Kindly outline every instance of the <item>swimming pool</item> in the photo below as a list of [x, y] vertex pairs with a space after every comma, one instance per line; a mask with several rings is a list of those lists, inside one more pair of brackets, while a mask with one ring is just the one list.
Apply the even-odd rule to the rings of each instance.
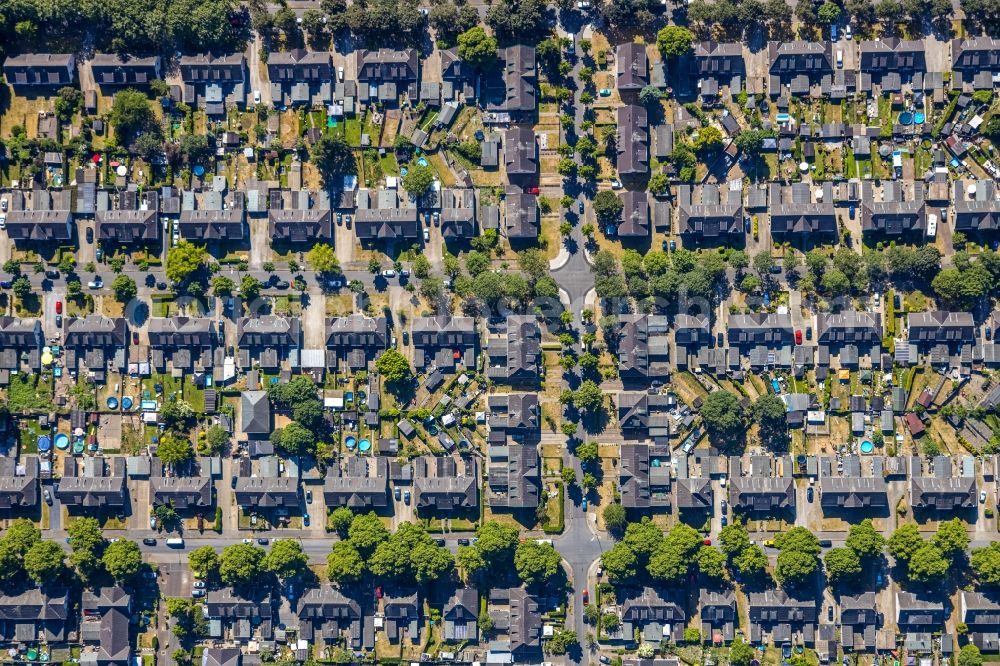
[[359, 443], [358, 450], [361, 452], [368, 452], [371, 448], [371, 443], [369, 439], [362, 439]]
[[865, 440], [860, 444], [860, 449], [861, 453], [866, 454], [872, 454], [874, 447], [873, 442], [869, 440]]
[[905, 126], [912, 124], [913, 120], [913, 114], [907, 111], [900, 113], [898, 120], [900, 124]]
[[355, 448], [357, 441], [354, 436], [347, 436], [345, 439], [345, 445], [349, 450], [353, 450]]

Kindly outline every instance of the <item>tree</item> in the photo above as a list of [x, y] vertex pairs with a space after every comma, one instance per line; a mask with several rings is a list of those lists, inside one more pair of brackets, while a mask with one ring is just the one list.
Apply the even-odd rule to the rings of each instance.
[[729, 662], [735, 666], [749, 666], [751, 660], [756, 657], [753, 647], [746, 642], [741, 636], [736, 636], [730, 646], [729, 657]]
[[528, 586], [544, 584], [552, 580], [559, 573], [561, 560], [559, 554], [551, 544], [545, 543], [532, 539], [528, 539], [518, 545], [515, 551], [514, 560], [515, 569], [522, 582]]
[[255, 582], [259, 577], [262, 571], [262, 564], [265, 554], [264, 550], [250, 544], [241, 543], [228, 546], [223, 550], [220, 558], [219, 573], [222, 580], [227, 585], [239, 587]]
[[589, 465], [596, 463], [599, 459], [598, 447], [596, 443], [592, 442], [579, 444], [576, 448], [575, 454], [582, 464]]
[[772, 133], [764, 130], [752, 129], [739, 132], [735, 137], [734, 141], [738, 149], [743, 153], [751, 157], [758, 155], [763, 148], [764, 140], [772, 136]]
[[767, 557], [762, 548], [757, 545], [750, 545], [733, 559], [733, 565], [737, 571], [744, 577], [749, 578], [755, 578], [761, 576], [766, 570], [769, 562]]
[[709, 125], [698, 130], [698, 137], [693, 144], [696, 151], [709, 152], [716, 150], [722, 144], [723, 138], [721, 131], [716, 127]]
[[619, 502], [614, 502], [606, 505], [603, 510], [603, 517], [606, 529], [613, 532], [621, 532], [627, 525], [626, 513], [624, 507]]
[[650, 576], [668, 583], [678, 583], [689, 573], [692, 567], [697, 550], [702, 544], [702, 538], [695, 530], [686, 524], [681, 523], [674, 526], [658, 545], [650, 557], [647, 569]]
[[980, 584], [993, 586], [1000, 585], [1000, 542], [992, 542], [986, 547], [973, 549], [971, 557], [971, 563], [972, 569]]
[[951, 565], [949, 561], [937, 546], [930, 542], [924, 542], [913, 554], [909, 560], [907, 568], [907, 574], [910, 580], [921, 583], [929, 584], [943, 579]]
[[137, 285], [133, 279], [123, 274], [119, 274], [114, 279], [111, 286], [116, 298], [120, 302], [125, 303], [135, 298], [137, 291]]
[[444, 577], [454, 568], [455, 560], [451, 553], [446, 547], [437, 545], [428, 539], [415, 547], [410, 553], [411, 563], [417, 582], [423, 584], [435, 581]]
[[638, 559], [635, 553], [623, 542], [619, 542], [610, 549], [604, 552], [601, 557], [601, 564], [610, 581], [614, 584], [624, 583], [638, 576]]
[[658, 105], [663, 97], [662, 92], [656, 86], [648, 85], [642, 88], [638, 94], [638, 100], [640, 104], [646, 107], [652, 107]]
[[411, 265], [415, 277], [422, 279], [429, 276], [431, 268], [430, 262], [424, 254], [419, 254], [413, 261]]
[[218, 555], [212, 546], [207, 545], [197, 548], [188, 555], [189, 565], [192, 570], [203, 578], [209, 578], [215, 576], [218, 572], [220, 560]]
[[347, 506], [341, 506], [333, 510], [330, 515], [328, 522], [329, 528], [339, 534], [341, 538], [345, 538], [352, 523], [354, 518], [354, 513]]
[[508, 570], [513, 561], [514, 555], [519, 542], [519, 532], [517, 528], [511, 525], [507, 525], [494, 521], [487, 521], [477, 528], [476, 533], [477, 540], [475, 546], [493, 571], [500, 572]]
[[767, 442], [783, 441], [786, 435], [786, 405], [779, 396], [767, 392], [757, 398], [752, 405], [751, 411], [753, 418], [758, 424], [760, 428], [760, 436], [762, 441]]
[[366, 514], [359, 514], [355, 516], [348, 531], [348, 537], [350, 541], [364, 558], [370, 556], [379, 544], [387, 540], [390, 536], [389, 531], [373, 511]]
[[400, 387], [409, 383], [412, 379], [413, 374], [409, 362], [403, 354], [398, 350], [394, 348], [390, 348], [384, 352], [376, 361], [375, 366], [378, 372], [381, 374], [388, 384]]
[[832, 548], [825, 554], [824, 559], [828, 577], [832, 586], [836, 587], [857, 579], [863, 571], [860, 559], [855, 551], [846, 547], [844, 548]]
[[871, 519], [867, 518], [860, 523], [850, 525], [848, 537], [845, 542], [845, 546], [855, 552], [863, 562], [868, 563], [882, 556], [886, 541], [880, 532], [876, 530]]
[[839, 19], [841, 12], [840, 6], [830, 0], [826, 0], [820, 7], [817, 13], [817, 17], [820, 23], [826, 25], [830, 25], [834, 23]]
[[157, 455], [163, 463], [169, 466], [175, 466], [190, 460], [193, 456], [193, 452], [190, 441], [186, 437], [167, 430], [160, 438], [156, 451]]
[[33, 288], [29, 279], [24, 276], [20, 276], [13, 281], [12, 288], [13, 292], [19, 299], [23, 300], [33, 293]]
[[429, 191], [435, 179], [434, 171], [429, 167], [418, 164], [411, 164], [408, 169], [407, 175], [403, 176], [402, 183], [407, 193], [415, 197], [421, 197]]
[[308, 557], [304, 552], [299, 541], [292, 539], [280, 539], [274, 541], [270, 549], [261, 562], [264, 569], [273, 573], [281, 579], [286, 580], [302, 573], [308, 569]]
[[684, 55], [690, 51], [695, 36], [687, 28], [671, 25], [663, 28], [658, 32], [656, 42], [658, 48], [663, 55], [667, 57], [678, 57]]
[[[564, 467], [561, 471], [561, 477], [564, 484], [568, 486], [576, 482], [576, 473], [574, 469], [570, 467]], [[607, 524], [607, 518], [605, 518], [606, 522]]]
[[196, 271], [202, 266], [204, 258], [204, 248], [193, 244], [186, 240], [181, 239], [174, 247], [169, 248], [165, 272], [168, 279], [175, 283], [183, 283]]
[[745, 421], [743, 408], [736, 396], [726, 390], [720, 390], [712, 393], [706, 398], [700, 410], [704, 425], [709, 436], [714, 443], [730, 451], [737, 449], [736, 442], [742, 442], [744, 433]]
[[31, 546], [29, 550], [25, 553], [23, 562], [25, 571], [31, 580], [38, 584], [49, 584], [59, 579], [64, 570], [64, 552], [58, 543], [54, 541], [38, 541]]
[[470, 546], [459, 546], [456, 555], [456, 563], [465, 573], [469, 577], [474, 576], [487, 569], [488, 565], [481, 552], [478, 548]]
[[547, 646], [550, 653], [554, 655], [565, 655], [568, 651], [579, 643], [576, 632], [570, 630], [562, 629], [555, 632], [553, 636], [548, 641]]
[[[545, 3], [541, 0], [502, 0], [491, 5], [488, 10], [485, 19], [486, 24], [492, 28], [498, 39], [506, 41], [520, 39], [525, 43], [529, 42], [534, 43], [532, 36], [538, 35], [545, 29], [547, 20], [547, 9]], [[539, 61], [544, 61], [543, 55], [539, 52], [538, 57]]]
[[207, 430], [205, 439], [207, 451], [214, 455], [220, 453], [229, 442], [230, 437], [226, 429], [216, 424]]
[[294, 421], [285, 427], [277, 429], [271, 434], [271, 439], [274, 444], [291, 455], [308, 455], [315, 451], [316, 437], [308, 428]]
[[331, 244], [323, 243], [316, 243], [306, 254], [306, 261], [316, 272], [327, 274], [334, 274], [340, 272], [340, 266], [334, 249]]
[[[19, 556], [23, 558], [32, 547], [41, 541], [41, 533], [38, 527], [27, 518], [17, 518], [12, 521], [2, 539], [3, 545]], [[98, 523], [94, 518], [82, 518], [70, 524], [67, 529], [71, 545], [75, 548], [78, 543], [83, 544], [76, 535], [82, 532], [83, 527], [75, 529], [76, 525], [85, 521], [84, 526], [88, 530]], [[103, 544], [103, 539], [98, 525], [97, 536]]]
[[233, 280], [227, 276], [222, 275], [218, 275], [212, 278], [211, 286], [215, 295], [219, 297], [231, 296], [235, 288], [235, 284]]
[[763, 250], [755, 255], [753, 258], [753, 262], [754, 270], [763, 277], [769, 273], [775, 265], [775, 262], [769, 250]]
[[722, 528], [719, 534], [719, 544], [722, 551], [727, 557], [732, 558], [741, 553], [750, 546], [750, 540], [749, 535], [743, 523], [738, 520], [734, 520], [733, 522]]
[[133, 541], [124, 539], [109, 543], [102, 557], [102, 562], [106, 570], [117, 582], [122, 583], [128, 582], [136, 578], [139, 574], [143, 564], [142, 555], [138, 545]]
[[946, 558], [953, 559], [966, 553], [971, 541], [964, 524], [960, 519], [954, 518], [939, 524], [938, 529], [932, 541]]
[[595, 195], [592, 206], [599, 221], [603, 224], [607, 225], [612, 224], [616, 225], [620, 221], [624, 206], [622, 201], [612, 190], [602, 190]]
[[647, 517], [643, 517], [641, 521], [629, 523], [625, 531], [623, 541], [644, 563], [656, 550], [664, 538], [659, 527]]
[[458, 36], [458, 54], [460, 58], [475, 68], [481, 71], [492, 68], [496, 63], [498, 50], [496, 39], [488, 34], [483, 27], [477, 25]]
[[588, 379], [581, 383], [580, 387], [574, 392], [574, 404], [579, 410], [595, 413], [599, 412], [603, 408], [604, 402], [604, 395], [599, 386], [593, 381]]
[[166, 604], [167, 613], [174, 621], [173, 632], [178, 639], [182, 641], [200, 636], [205, 633], [205, 621], [200, 608], [192, 599], [180, 598], [168, 598]]
[[128, 145], [138, 133], [153, 126], [154, 120], [147, 96], [138, 90], [128, 88], [115, 94], [109, 120], [120, 145]]
[[331, 136], [323, 135], [312, 147], [310, 156], [326, 183], [332, 184], [336, 176], [353, 175], [357, 172], [356, 161], [352, 149], [340, 135]]
[[814, 555], [818, 555], [821, 551], [818, 539], [806, 527], [798, 526], [774, 536], [775, 545], [778, 549], [783, 551], [790, 550], [796, 550]]
[[980, 649], [974, 644], [970, 643], [963, 646], [958, 654], [957, 663], [958, 666], [982, 666], [983, 662], [983, 658]]
[[792, 586], [796, 586], [804, 583], [818, 570], [819, 561], [817, 556], [800, 550], [784, 550], [778, 554], [775, 570], [775, 577], [781, 583]]
[[908, 523], [895, 530], [888, 540], [888, 548], [891, 555], [897, 560], [906, 563], [910, 560], [915, 553], [925, 542], [917, 529], [916, 525]]
[[725, 576], [725, 571], [726, 559], [721, 551], [711, 546], [703, 545], [697, 552], [697, 566], [700, 573], [707, 578], [717, 580], [722, 580]]

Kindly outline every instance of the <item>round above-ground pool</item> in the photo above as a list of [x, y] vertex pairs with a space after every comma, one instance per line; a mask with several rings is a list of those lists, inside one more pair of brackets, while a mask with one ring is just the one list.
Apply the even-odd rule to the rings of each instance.
[[433, 436], [436, 436], [439, 432], [439, 428], [435, 425], [430, 425], [428, 428], [428, 432]]
[[107, 399], [107, 404], [108, 408], [113, 409], [117, 409], [119, 403], [116, 397], [112, 396]]
[[361, 439], [358, 446], [358, 450], [361, 452], [368, 452], [371, 448], [371, 443], [369, 439]]
[[349, 449], [353, 450], [355, 448], [357, 441], [354, 436], [347, 436], [345, 439], [345, 446]]
[[422, 167], [427, 167], [429, 164], [428, 160], [424, 157], [421, 157], [417, 159], [417, 164]]
[[873, 452], [874, 448], [873, 442], [869, 440], [864, 440], [860, 445], [860, 449], [861, 453], [865, 454], [869, 454]]
[[26, 655], [29, 661], [33, 661], [37, 659], [38, 653], [35, 648], [29, 648], [26, 653]]
[[37, 444], [37, 450], [40, 452], [45, 452], [50, 450], [52, 446], [52, 443], [49, 437], [44, 435], [38, 437]]
[[121, 404], [123, 409], [128, 410], [132, 409], [134, 403], [132, 398], [128, 396], [122, 398]]
[[920, 112], [916, 112], [914, 115], [914, 122], [917, 124], [923, 124], [925, 120], [925, 116], [924, 113]]
[[401, 167], [400, 170], [400, 174], [401, 176], [405, 176], [408, 174], [408, 170], [407, 167]]
[[907, 111], [900, 113], [898, 120], [901, 125], [908, 125], [912, 124], [913, 120], [913, 114]]
[[62, 433], [58, 433], [55, 437], [54, 443], [57, 449], [64, 450], [68, 448], [69, 444], [69, 438], [66, 434]]

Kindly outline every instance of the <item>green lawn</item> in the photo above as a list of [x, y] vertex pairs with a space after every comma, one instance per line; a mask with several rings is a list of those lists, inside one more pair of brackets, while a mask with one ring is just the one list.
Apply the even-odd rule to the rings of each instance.
[[348, 118], [343, 122], [345, 134], [345, 138], [349, 146], [356, 147], [360, 147], [361, 141], [361, 122], [356, 116], [354, 117]]

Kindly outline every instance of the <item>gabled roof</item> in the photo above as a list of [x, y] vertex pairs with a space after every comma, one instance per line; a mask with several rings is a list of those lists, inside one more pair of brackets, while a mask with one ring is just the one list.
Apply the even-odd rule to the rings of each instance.
[[617, 144], [617, 170], [621, 176], [640, 176], [649, 173], [649, 130], [648, 113], [645, 107], [635, 104], [618, 107], [617, 112], [618, 139]]
[[644, 45], [634, 42], [619, 44], [616, 49], [616, 81], [619, 91], [639, 91], [649, 82], [648, 69], [648, 60]]
[[113, 318], [97, 315], [87, 315], [83, 317], [66, 317], [63, 327], [64, 343], [66, 347], [86, 349], [99, 347], [112, 348], [124, 347], [128, 344], [127, 329], [127, 323], [124, 317]]

